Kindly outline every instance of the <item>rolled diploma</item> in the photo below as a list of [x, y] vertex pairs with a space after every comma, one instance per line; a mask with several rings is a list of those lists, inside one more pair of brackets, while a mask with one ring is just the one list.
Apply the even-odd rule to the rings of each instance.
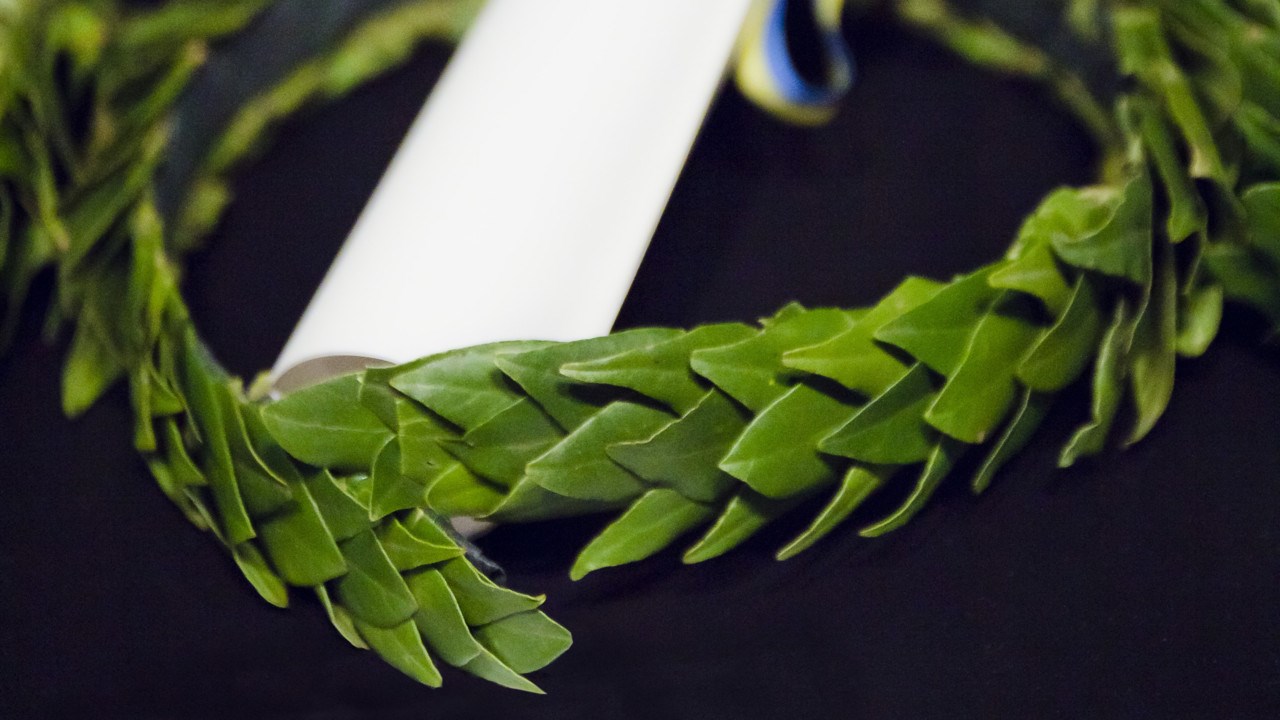
[[399, 362], [450, 349], [505, 339], [574, 340], [609, 332], [727, 65], [751, 0], [489, 0], [456, 52], [276, 362], [277, 387], [286, 390], [357, 368], [372, 360]]

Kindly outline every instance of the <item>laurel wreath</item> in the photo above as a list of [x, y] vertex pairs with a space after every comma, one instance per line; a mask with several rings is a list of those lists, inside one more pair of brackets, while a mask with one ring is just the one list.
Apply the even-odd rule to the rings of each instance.
[[[339, 378], [272, 401], [227, 375], [201, 344], [179, 292], [178, 258], [210, 228], [229, 198], [225, 176], [275, 121], [311, 99], [336, 96], [401, 59], [423, 38], [455, 38], [478, 4], [460, 0], [409, 0], [381, 13], [244, 108], [205, 162], [178, 218], [166, 229], [155, 207], [152, 181], [165, 150], [172, 107], [213, 41], [241, 29], [268, 5], [265, 0], [175, 1], [129, 10], [107, 0], [0, 3], [0, 271], [9, 339], [33, 277], [51, 268], [57, 279], [46, 328], [73, 333], [64, 373], [63, 408], [75, 417], [117, 382], [127, 382], [137, 419], [133, 440], [162, 491], [199, 527], [213, 532], [263, 599], [284, 607], [290, 586], [314, 590], [340, 634], [428, 686], [442, 682], [433, 658], [507, 687], [538, 691], [524, 675], [547, 665], [570, 645], [569, 633], [537, 609], [544, 599], [501, 587], [449, 528], [446, 518], [467, 515], [506, 523], [608, 512], [613, 520], [578, 554], [571, 576], [644, 559], [691, 533], [685, 563], [714, 559], [811, 497], [828, 498], [808, 528], [777, 553], [782, 560], [809, 548], [885, 487], [906, 496], [900, 506], [858, 532], [873, 537], [904, 526], [957, 467], [975, 467], [968, 481], [978, 493], [1032, 437], [1057, 393], [1088, 375], [1092, 411], [1060, 452], [1061, 466], [1143, 438], [1162, 415], [1173, 389], [1177, 358], [1202, 355], [1215, 337], [1226, 300], [1239, 301], [1280, 325], [1280, 0], [1074, 0], [1062, 3], [1064, 33], [1108, 51], [1119, 89], [1105, 103], [1071, 67], [984, 18], [958, 13], [940, 0], [896, 0], [887, 4], [899, 18], [984, 66], [1041, 80], [1097, 139], [1103, 159], [1097, 185], [1055, 190], [1027, 219], [1003, 258], [947, 282], [910, 277], [870, 308], [785, 308], [756, 324], [724, 323], [690, 329], [646, 328], [570, 343], [515, 341], [468, 348]], [[1126, 405], [1134, 422], [1116, 427]]]

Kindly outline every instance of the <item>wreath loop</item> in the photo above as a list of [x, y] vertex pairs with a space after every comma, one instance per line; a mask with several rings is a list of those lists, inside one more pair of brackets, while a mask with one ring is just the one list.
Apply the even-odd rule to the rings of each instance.
[[[502, 685], [537, 691], [523, 675], [545, 666], [569, 646], [569, 633], [537, 610], [543, 599], [502, 588], [477, 569], [440, 517], [483, 516], [507, 523], [606, 511], [617, 516], [579, 555], [572, 576], [645, 558], [692, 531], [701, 535], [683, 554], [691, 564], [720, 556], [805, 499], [824, 493], [830, 498], [809, 527], [777, 554], [783, 560], [813, 545], [885, 486], [909, 484], [904, 503], [860, 533], [879, 536], [908, 522], [966, 453], [980, 454], [970, 485], [978, 492], [1032, 436], [1057, 392], [1088, 373], [1092, 378], [1092, 414], [1063, 447], [1061, 465], [1098, 454], [1113, 436], [1137, 443], [1154, 427], [1173, 393], [1176, 358], [1205, 353], [1216, 333], [1226, 299], [1241, 301], [1280, 324], [1280, 0], [1098, 0], [1069, 2], [1069, 32], [1112, 48], [1115, 70], [1126, 81], [1108, 113], [1077, 76], [990, 22], [953, 13], [941, 0], [898, 0], [890, 4], [903, 19], [981, 64], [1043, 80], [1098, 138], [1105, 160], [1098, 185], [1056, 190], [1028, 217], [1004, 258], [945, 283], [910, 277], [872, 307], [848, 310], [790, 305], [756, 324], [725, 323], [684, 330], [647, 328], [571, 343], [518, 341], [461, 349], [391, 368], [365, 370], [268, 402], [224, 373], [199, 342], [181, 297], [173, 255], [210, 226], [228, 197], [221, 177], [269, 123], [311, 96], [337, 94], [402, 57], [420, 37], [456, 34], [474, 3], [409, 1], [369, 23], [344, 46], [308, 64], [244, 112], [206, 165], [180, 220], [167, 236], [152, 198], [152, 178], [166, 146], [168, 112], [213, 39], [241, 28], [267, 4], [262, 0], [223, 0], [126, 11], [109, 2], [52, 2], [0, 7], [0, 243], [8, 335], [34, 275], [51, 266], [59, 279], [48, 328], [75, 328], [64, 376], [64, 408], [76, 416], [118, 380], [128, 382], [137, 420], [133, 439], [160, 487], [196, 525], [213, 532], [263, 598], [283, 607], [289, 585], [313, 589], [341, 634], [429, 686], [442, 680], [431, 656]], [[1127, 401], [1136, 421], [1117, 433], [1116, 414]]]

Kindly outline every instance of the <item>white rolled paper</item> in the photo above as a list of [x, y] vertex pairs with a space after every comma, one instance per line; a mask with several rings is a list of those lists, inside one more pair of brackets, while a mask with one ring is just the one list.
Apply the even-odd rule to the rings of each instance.
[[504, 339], [574, 340], [609, 332], [728, 63], [751, 0], [490, 0], [460, 45], [276, 363], [277, 376], [306, 361], [329, 357], [332, 370], [355, 370], [368, 359], [402, 362], [440, 351]]

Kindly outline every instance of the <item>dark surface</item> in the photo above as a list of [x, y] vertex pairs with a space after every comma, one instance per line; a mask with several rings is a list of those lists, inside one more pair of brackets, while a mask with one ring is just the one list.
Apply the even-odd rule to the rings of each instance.
[[[1139, 446], [1077, 470], [1053, 471], [1056, 449], [1086, 409], [1081, 387], [1066, 393], [1037, 441], [977, 500], [953, 481], [909, 527], [876, 541], [859, 540], [851, 524], [797, 559], [779, 564], [770, 555], [807, 519], [799, 514], [722, 559], [685, 569], [673, 553], [571, 584], [565, 571], [600, 519], [499, 529], [483, 542], [518, 589], [548, 593], [547, 611], [576, 633], [571, 652], [534, 678], [549, 696], [523, 696], [448, 670], [443, 690], [429, 690], [341, 640], [309, 597], [282, 612], [260, 602], [213, 539], [193, 529], [156, 489], [131, 450], [128, 399], [117, 390], [76, 423], [59, 416], [57, 382], [64, 347], [44, 347], [31, 314], [14, 353], [0, 367], [0, 717], [871, 718], [1277, 717], [1280, 708], [1280, 356], [1256, 346], [1257, 327], [1237, 318], [1205, 359], [1181, 363], [1174, 401], [1155, 432]], [[909, 273], [946, 277], [996, 257], [1039, 195], [1061, 182], [1084, 182], [1091, 172], [1087, 141], [1032, 88], [970, 70], [931, 46], [876, 24], [855, 30], [862, 79], [836, 123], [814, 131], [780, 126], [727, 93], [709, 120], [620, 320], [625, 325], [753, 318], [793, 298], [812, 304], [867, 304]], [[291, 125], [262, 161], [240, 175], [235, 203], [209, 250], [193, 258], [187, 291], [201, 329], [231, 369], [248, 374], [270, 364], [438, 71], [443, 53], [427, 51], [409, 66]]]

